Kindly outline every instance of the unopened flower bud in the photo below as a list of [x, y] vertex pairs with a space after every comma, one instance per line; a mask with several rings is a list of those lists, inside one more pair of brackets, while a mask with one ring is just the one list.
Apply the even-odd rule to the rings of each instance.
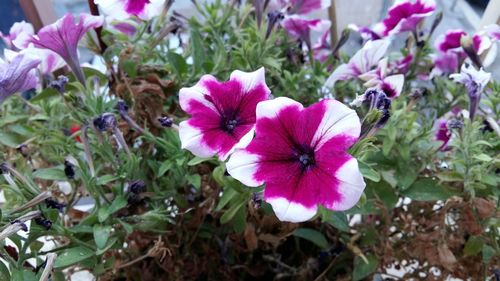
[[110, 113], [104, 113], [93, 120], [93, 125], [94, 123], [95, 128], [102, 132], [106, 131], [110, 129], [113, 129], [117, 127], [117, 121], [114, 115]]
[[45, 200], [46, 206], [49, 208], [56, 209], [60, 212], [62, 213], [66, 205], [64, 203], [60, 203], [55, 200], [49, 198]]
[[65, 91], [65, 86], [68, 82], [69, 80], [66, 76], [60, 75], [56, 80], [52, 80], [49, 85], [49, 87], [54, 89], [60, 93], [61, 94], [63, 94]]
[[135, 194], [138, 194], [145, 191], [146, 190], [146, 186], [144, 181], [142, 180], [136, 180], [129, 183], [128, 191]]
[[162, 127], [172, 127], [173, 123], [173, 119], [169, 117], [165, 116], [158, 118], [158, 120]]
[[455, 119], [448, 121], [447, 126], [450, 129], [462, 129], [464, 125], [464, 124], [461, 120]]

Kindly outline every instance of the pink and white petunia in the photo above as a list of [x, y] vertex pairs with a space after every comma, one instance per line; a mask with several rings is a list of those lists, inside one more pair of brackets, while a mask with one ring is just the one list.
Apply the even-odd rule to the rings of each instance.
[[367, 41], [370, 40], [376, 40], [381, 39], [381, 36], [374, 30], [368, 27], [364, 26], [359, 26], [355, 24], [349, 24], [347, 27], [351, 30], [355, 31], [355, 32], [359, 33], [363, 40]]
[[256, 71], [248, 73], [236, 70], [230, 76], [229, 81], [220, 82], [211, 75], [204, 75], [195, 86], [181, 89], [179, 95], [181, 109], [191, 115], [191, 118], [180, 123], [179, 131], [182, 148], [189, 150], [196, 156], [206, 158], [217, 155], [222, 162], [238, 147], [244, 147], [252, 140], [254, 133], [256, 107], [259, 102], [269, 99], [270, 91], [265, 82], [265, 71], [263, 67]]
[[331, 0], [270, 0], [268, 7], [270, 11], [277, 10], [281, 10], [290, 14], [300, 14], [302, 15], [310, 13], [317, 10], [322, 10], [328, 8], [331, 4]]
[[311, 32], [314, 31], [323, 34], [330, 28], [331, 24], [332, 23], [328, 20], [315, 19], [311, 20], [297, 15], [290, 15], [292, 16], [287, 16], [281, 21], [281, 25], [287, 32], [292, 38], [302, 40], [311, 48], [311, 39], [310, 41]]
[[492, 24], [484, 27], [484, 30], [489, 37], [493, 40], [500, 41], [500, 25], [496, 24]]
[[436, 4], [434, 0], [417, 0], [413, 2], [408, 0], [396, 2], [391, 8], [389, 8], [387, 17], [382, 22], [381, 27], [383, 36], [393, 35], [408, 31], [416, 31], [417, 26], [423, 19], [432, 15], [436, 8]]
[[446, 33], [441, 35], [436, 39], [435, 43], [435, 47], [438, 51], [442, 52], [446, 52], [450, 50], [456, 50], [460, 48], [461, 48], [461, 37], [467, 34], [464, 30], [460, 29], [453, 29], [451, 30], [446, 31]]
[[3, 35], [0, 31], [0, 38], [2, 38], [6, 44], [8, 48], [13, 49], [23, 49], [27, 47], [30, 41], [31, 37], [34, 33], [34, 29], [31, 24], [24, 21], [20, 21], [22, 22], [17, 22], [13, 24], [10, 30], [8, 35]]
[[371, 70], [378, 65], [379, 61], [384, 57], [390, 44], [389, 40], [382, 39], [380, 40], [370, 41], [366, 42], [362, 49], [361, 49], [350, 59], [348, 63], [338, 66], [335, 70], [329, 77], [325, 83], [325, 87], [333, 87], [336, 82], [340, 80], [346, 80], [358, 78]]
[[143, 20], [149, 20], [156, 16], [160, 14], [165, 4], [165, 0], [94, 0], [94, 3], [99, 6], [103, 13], [107, 15], [107, 17], [118, 20], [122, 20], [127, 19], [134, 16]]
[[16, 93], [28, 90], [37, 87], [38, 81], [35, 68], [39, 65], [40, 61], [39, 59], [25, 54], [19, 54], [9, 62], [0, 61], [0, 104], [4, 102], [7, 98]]
[[85, 84], [85, 78], [79, 62], [77, 49], [78, 43], [86, 33], [88, 31], [93, 28], [99, 27], [103, 25], [104, 19], [102, 16], [94, 16], [83, 13], [78, 17], [78, 22], [75, 21], [75, 18], [72, 14], [68, 13], [54, 23], [42, 28], [38, 33], [32, 37], [31, 42], [38, 48], [51, 50], [61, 56], [72, 70], [79, 81], [83, 84]]
[[442, 144], [439, 149], [439, 150], [443, 151], [447, 150], [448, 146], [447, 145], [450, 140], [452, 135], [450, 130], [449, 129], [447, 124], [448, 120], [444, 118], [441, 118], [436, 121], [435, 128], [435, 134], [434, 139], [437, 141], [441, 142]]
[[350, 209], [357, 203], [365, 187], [365, 183], [356, 159], [347, 153], [347, 149], [357, 141], [361, 127], [359, 118], [356, 112], [336, 100], [326, 99], [305, 108], [299, 103], [284, 96], [273, 100], [261, 102], [257, 106], [256, 136], [246, 148], [235, 150], [226, 166], [230, 175], [247, 186], [258, 186], [265, 183], [264, 199], [270, 204], [278, 218], [283, 221], [300, 222], [311, 219], [317, 212], [318, 205], [337, 211]]
[[332, 53], [332, 51], [329, 41], [328, 43], [328, 38], [330, 34], [329, 30], [325, 32], [324, 32], [317, 43], [313, 45], [312, 49], [313, 51], [313, 55], [314, 59], [319, 61], [321, 62], [325, 62]]
[[402, 74], [387, 75], [388, 73], [388, 60], [389, 59], [385, 58], [379, 61], [378, 66], [375, 70], [368, 72], [359, 76], [359, 78], [367, 82], [363, 85], [368, 88], [374, 87], [379, 89], [383, 91], [389, 99], [394, 99], [400, 95], [402, 91], [404, 83], [404, 75]]

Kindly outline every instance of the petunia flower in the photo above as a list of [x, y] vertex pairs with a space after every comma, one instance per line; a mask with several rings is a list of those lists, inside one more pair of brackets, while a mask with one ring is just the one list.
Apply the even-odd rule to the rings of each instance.
[[327, 8], [331, 5], [331, 0], [271, 0], [268, 6], [269, 10], [281, 10], [290, 14], [296, 14], [305, 15], [317, 10], [323, 10]]
[[23, 49], [18, 52], [13, 51], [8, 49], [4, 50], [4, 55], [7, 60], [11, 60], [19, 54], [25, 54], [30, 56], [39, 58], [41, 62], [38, 67], [42, 74], [47, 75], [65, 66], [66, 64], [65, 62], [59, 55], [52, 51], [47, 49], [41, 49], [33, 47], [33, 44], [30, 44], [27, 48]]
[[54, 23], [42, 28], [37, 35], [33, 36], [31, 40], [34, 44], [35, 47], [39, 48], [52, 50], [63, 58], [72, 70], [79, 81], [83, 84], [85, 84], [85, 80], [84, 75], [79, 63], [77, 49], [78, 42], [82, 39], [86, 32], [93, 28], [103, 26], [104, 18], [100, 16], [94, 16], [83, 13], [78, 17], [78, 22], [75, 22], [75, 18], [72, 14], [68, 13]]
[[472, 121], [479, 105], [479, 104], [484, 87], [486, 86], [491, 78], [491, 73], [486, 72], [481, 69], [477, 70], [471, 65], [464, 63], [461, 68], [461, 72], [450, 75], [450, 78], [457, 82], [462, 84], [465, 86], [469, 99], [469, 116]]
[[369, 88], [373, 87], [377, 88], [381, 90], [385, 93], [387, 97], [393, 99], [397, 97], [401, 94], [404, 83], [404, 75], [402, 74], [388, 75], [388, 60], [389, 59], [385, 58], [379, 61], [378, 66], [375, 70], [368, 72], [359, 76], [360, 79], [367, 81], [364, 86]]
[[393, 66], [396, 70], [397, 68], [398, 73], [405, 74], [409, 71], [411, 66], [411, 62], [413, 61], [413, 55], [411, 54], [409, 54], [407, 55], [396, 61], [395, 61]]
[[374, 30], [368, 27], [363, 26], [359, 26], [355, 24], [349, 24], [347, 27], [351, 30], [352, 30], [360, 34], [361, 38], [366, 41], [373, 40], [377, 40], [381, 39], [381, 36]]
[[417, 26], [423, 19], [432, 15], [436, 8], [436, 4], [434, 0], [417, 0], [413, 2], [409, 0], [405, 0], [396, 3], [396, 4], [389, 8], [387, 17], [382, 22], [382, 35], [384, 36], [393, 35], [408, 31], [416, 31]]
[[161, 13], [162, 9], [165, 4], [165, 0], [94, 0], [94, 3], [99, 6], [102, 11], [110, 18], [114, 19], [121, 20], [127, 19], [134, 16], [143, 20], [149, 20], [154, 17], [159, 15]]
[[359, 170], [357, 160], [345, 151], [358, 140], [361, 127], [359, 118], [355, 112], [336, 100], [326, 99], [305, 108], [301, 104], [286, 97], [281, 97], [273, 100], [261, 102], [257, 106], [256, 136], [246, 148], [235, 150], [226, 166], [230, 175], [247, 186], [258, 186], [265, 183], [264, 200], [270, 203], [277, 217], [282, 221], [299, 222], [308, 220], [316, 214], [318, 205], [334, 210], [346, 210], [354, 206], [359, 199], [365, 187], [363, 177]]
[[330, 55], [332, 54], [332, 50], [330, 44], [327, 40], [330, 34], [329, 30], [325, 31], [321, 37], [320, 37], [318, 42], [312, 46], [313, 55], [314, 59], [319, 61], [321, 62], [325, 62]]
[[335, 70], [329, 77], [325, 83], [325, 87], [333, 87], [336, 82], [340, 80], [347, 80], [357, 78], [362, 75], [372, 70], [379, 62], [385, 54], [390, 44], [389, 40], [380, 39], [382, 40], [369, 41], [350, 59], [348, 63], [338, 66]]
[[37, 86], [38, 80], [35, 69], [40, 63], [40, 59], [23, 54], [19, 54], [9, 62], [4, 62], [0, 59], [0, 104], [13, 94], [35, 88]]
[[22, 22], [17, 22], [13, 24], [10, 30], [8, 35], [3, 35], [0, 31], [0, 39], [1, 37], [9, 49], [23, 49], [27, 47], [30, 41], [31, 37], [34, 33], [34, 29], [31, 24], [24, 21], [20, 21]]
[[448, 121], [447, 119], [441, 118], [443, 119], [438, 119], [436, 122], [436, 130], [435, 135], [434, 137], [436, 141], [442, 142], [442, 144], [439, 149], [439, 150], [443, 151], [447, 150], [447, 145], [452, 135], [447, 125]]
[[491, 24], [484, 27], [484, 30], [492, 40], [495, 40], [500, 41], [500, 25], [496, 24]]
[[253, 138], [255, 122], [255, 110], [258, 103], [269, 98], [270, 91], [265, 82], [265, 72], [263, 67], [256, 71], [248, 73], [236, 70], [231, 73], [229, 81], [220, 82], [211, 75], [204, 75], [195, 86], [181, 89], [179, 93], [180, 107], [191, 115], [190, 119], [180, 123], [179, 132], [182, 148], [189, 150], [198, 157], [211, 157], [217, 154], [220, 160], [224, 160], [238, 147], [245, 147]]
[[292, 38], [304, 41], [308, 47], [309, 51], [312, 48], [311, 43], [311, 31], [315, 31], [322, 34], [330, 28], [331, 24], [330, 20], [325, 20], [315, 19], [311, 20], [300, 16], [294, 15], [290, 15], [292, 16], [287, 16], [281, 21], [281, 25], [287, 32]]

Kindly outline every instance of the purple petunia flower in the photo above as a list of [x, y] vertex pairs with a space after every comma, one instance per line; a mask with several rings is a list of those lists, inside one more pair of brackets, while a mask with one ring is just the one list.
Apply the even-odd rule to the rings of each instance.
[[78, 42], [82, 39], [86, 32], [93, 28], [103, 26], [104, 18], [100, 16], [94, 16], [83, 13], [78, 17], [78, 22], [75, 22], [75, 17], [69, 13], [54, 23], [44, 27], [39, 31], [37, 35], [33, 36], [31, 41], [33, 42], [35, 47], [39, 48], [52, 50], [63, 58], [70, 67], [80, 82], [85, 85], [85, 80], [84, 75], [79, 63], [77, 49]]
[[30, 41], [31, 37], [34, 33], [34, 29], [31, 24], [24, 21], [20, 21], [22, 22], [17, 22], [13, 24], [9, 31], [9, 35], [3, 35], [0, 31], [0, 36], [6, 44], [8, 48], [13, 49], [23, 49], [27, 47]]
[[6, 59], [10, 61], [15, 57], [20, 54], [25, 54], [30, 56], [40, 58], [41, 62], [38, 67], [41, 73], [45, 75], [50, 73], [65, 66], [66, 64], [62, 58], [57, 54], [51, 50], [35, 48], [32, 46], [29, 47], [20, 51], [16, 52], [11, 50], [4, 50], [4, 54]]
[[325, 83], [325, 87], [333, 87], [336, 82], [340, 80], [347, 80], [357, 78], [370, 71], [376, 66], [385, 54], [390, 44], [390, 40], [381, 40], [369, 41], [350, 59], [348, 63], [338, 66], [335, 70], [329, 77]]
[[469, 99], [469, 115], [471, 120], [473, 120], [476, 112], [479, 105], [482, 93], [485, 87], [488, 83], [491, 78], [491, 73], [486, 72], [481, 69], [477, 70], [472, 66], [468, 64], [464, 63], [461, 68], [461, 72], [450, 75], [450, 78], [457, 82], [462, 84], [465, 86]]
[[265, 82], [265, 71], [263, 67], [256, 71], [248, 73], [236, 70], [230, 76], [229, 81], [220, 82], [210, 75], [204, 75], [195, 86], [188, 88], [182, 88], [179, 93], [180, 105], [182, 109], [192, 116], [189, 120], [180, 123], [179, 131], [182, 147], [190, 151], [198, 157], [211, 157], [216, 154], [222, 162], [238, 147], [245, 147], [252, 140], [255, 121], [255, 110], [258, 103], [269, 98], [270, 91]]
[[112, 19], [123, 20], [134, 16], [143, 20], [149, 20], [154, 17], [160, 14], [165, 3], [165, 0], [94, 0], [94, 3], [98, 5], [105, 14]]
[[326, 99], [305, 108], [299, 103], [288, 98], [281, 97], [273, 100], [258, 103], [257, 110], [256, 137], [245, 149], [239, 149], [234, 152], [226, 166], [230, 175], [248, 186], [258, 186], [265, 183], [264, 200], [271, 204], [276, 215], [281, 221], [300, 222], [308, 220], [317, 213], [318, 204], [332, 210], [346, 210], [354, 206], [359, 199], [365, 187], [363, 177], [359, 170], [357, 160], [345, 151], [358, 140], [360, 132], [360, 120], [355, 112], [336, 100]]
[[331, 24], [330, 20], [325, 20], [315, 19], [311, 20], [303, 17], [295, 15], [290, 15], [292, 16], [287, 16], [281, 21], [281, 25], [287, 32], [292, 38], [304, 41], [307, 45], [310, 50], [312, 48], [310, 39], [311, 31], [315, 31], [322, 34], [330, 28]]
[[35, 68], [40, 64], [40, 60], [36, 58], [23, 54], [19, 54], [9, 63], [0, 60], [0, 104], [13, 94], [35, 88], [37, 86], [38, 80]]
[[409, 0], [404, 1], [401, 1], [395, 4], [390, 8], [389, 8], [387, 17], [382, 22], [382, 33], [384, 36], [393, 35], [408, 31], [416, 31], [417, 25], [425, 18], [433, 14], [437, 5], [434, 0], [417, 0], [413, 2]]

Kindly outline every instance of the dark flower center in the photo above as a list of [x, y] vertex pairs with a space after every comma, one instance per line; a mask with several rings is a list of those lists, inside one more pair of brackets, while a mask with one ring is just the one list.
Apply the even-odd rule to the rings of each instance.
[[223, 118], [221, 126], [223, 130], [229, 133], [232, 133], [238, 124], [238, 120], [234, 119], [235, 118], [229, 119], [225, 119]]
[[311, 148], [307, 146], [300, 146], [296, 151], [296, 158], [295, 158], [300, 164], [303, 171], [308, 169], [315, 165], [315, 159], [314, 150]]

